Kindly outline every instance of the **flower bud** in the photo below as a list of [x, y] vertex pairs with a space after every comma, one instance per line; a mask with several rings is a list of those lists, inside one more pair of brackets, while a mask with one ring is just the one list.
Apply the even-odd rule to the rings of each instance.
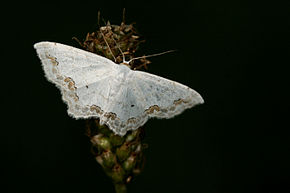
[[128, 143], [124, 143], [121, 147], [117, 148], [116, 151], [117, 158], [121, 161], [122, 161], [128, 158], [131, 152], [130, 146], [129, 146], [130, 144]]
[[103, 161], [102, 165], [105, 167], [110, 168], [112, 168], [116, 161], [114, 154], [109, 150], [108, 151], [104, 151], [101, 156]]
[[110, 143], [108, 139], [109, 138], [104, 137], [102, 134], [98, 134], [98, 135], [93, 136], [91, 139], [92, 144], [100, 146], [101, 148], [105, 150], [109, 150], [111, 147]]
[[99, 128], [98, 129], [100, 133], [106, 136], [108, 136], [111, 132], [111, 130], [105, 125], [99, 125]]
[[128, 142], [132, 141], [136, 138], [138, 134], [138, 130], [133, 130], [135, 131], [131, 131], [133, 132], [129, 134], [126, 138], [126, 142]]
[[116, 135], [113, 133], [111, 133], [110, 136], [110, 141], [113, 147], [114, 146], [119, 146], [124, 142], [124, 138], [118, 135]]
[[101, 156], [96, 156], [96, 158], [95, 158], [98, 163], [103, 166], [103, 160]]
[[136, 163], [136, 155], [131, 155], [125, 162], [124, 160], [123, 166], [124, 170], [128, 172], [129, 171], [130, 171], [135, 167]]

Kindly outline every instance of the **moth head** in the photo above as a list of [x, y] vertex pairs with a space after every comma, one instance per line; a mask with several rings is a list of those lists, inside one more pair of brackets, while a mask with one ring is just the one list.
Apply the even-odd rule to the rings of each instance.
[[124, 59], [122, 63], [120, 63], [120, 65], [124, 65], [130, 68], [131, 68], [130, 63], [130, 61], [126, 61]]

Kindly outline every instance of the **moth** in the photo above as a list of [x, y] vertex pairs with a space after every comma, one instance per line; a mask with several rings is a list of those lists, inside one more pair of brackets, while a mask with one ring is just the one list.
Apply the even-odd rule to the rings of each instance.
[[100, 120], [100, 124], [105, 124], [116, 134], [121, 136], [125, 135], [127, 131], [136, 129], [145, 124], [148, 119], [153, 117], [160, 118], [171, 118], [196, 105], [204, 102], [203, 98], [194, 90], [180, 83], [157, 76], [143, 71], [131, 70], [125, 62], [121, 64], [117, 64], [107, 58], [76, 48], [58, 43], [50, 42], [40, 42], [33, 45], [42, 63], [46, 78], [60, 89], [63, 101], [68, 105], [68, 114], [74, 118], [78, 119], [97, 118]]

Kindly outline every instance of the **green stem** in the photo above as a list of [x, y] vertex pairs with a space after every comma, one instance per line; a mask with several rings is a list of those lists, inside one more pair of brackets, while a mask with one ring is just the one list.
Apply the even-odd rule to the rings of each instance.
[[127, 193], [127, 188], [125, 184], [120, 184], [116, 183], [114, 184], [116, 193]]

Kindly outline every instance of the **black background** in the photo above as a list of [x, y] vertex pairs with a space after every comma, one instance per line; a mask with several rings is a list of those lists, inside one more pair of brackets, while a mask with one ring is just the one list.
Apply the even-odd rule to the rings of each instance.
[[151, 120], [146, 123], [146, 141], [150, 147], [146, 150], [146, 164], [144, 172], [129, 185], [129, 193], [196, 193], [229, 193], [248, 192], [279, 193], [290, 192], [289, 92], [289, 2], [285, 1], [262, 2], [258, 1], [203, 0], [185, 1], [106, 1], [52, 3], [48, 1], [40, 1], [36, 4], [19, 3], [15, 2], [9, 6], [8, 14], [2, 14], [2, 44], [1, 81], [2, 113], [1, 143], [1, 174], [4, 178], [1, 188], [9, 188], [2, 192], [41, 192], [110, 193], [114, 192], [112, 185], [90, 153], [90, 144], [84, 133], [84, 122], [67, 117], [66, 106], [61, 100], [60, 93], [55, 86], [46, 80], [39, 61], [33, 48], [33, 44], [40, 41], [53, 41], [77, 47], [77, 43], [71, 39], [74, 35], [83, 41], [87, 32], [97, 30], [97, 13], [100, 9], [103, 18], [114, 24], [120, 24], [122, 17], [122, 8], [126, 8], [126, 23], [136, 22], [135, 26], [146, 40], [137, 55], [150, 54], [177, 48], [177, 52], [152, 58], [149, 67], [149, 72], [183, 83], [198, 91], [204, 98], [205, 104], [186, 111], [181, 115], [171, 120]]

